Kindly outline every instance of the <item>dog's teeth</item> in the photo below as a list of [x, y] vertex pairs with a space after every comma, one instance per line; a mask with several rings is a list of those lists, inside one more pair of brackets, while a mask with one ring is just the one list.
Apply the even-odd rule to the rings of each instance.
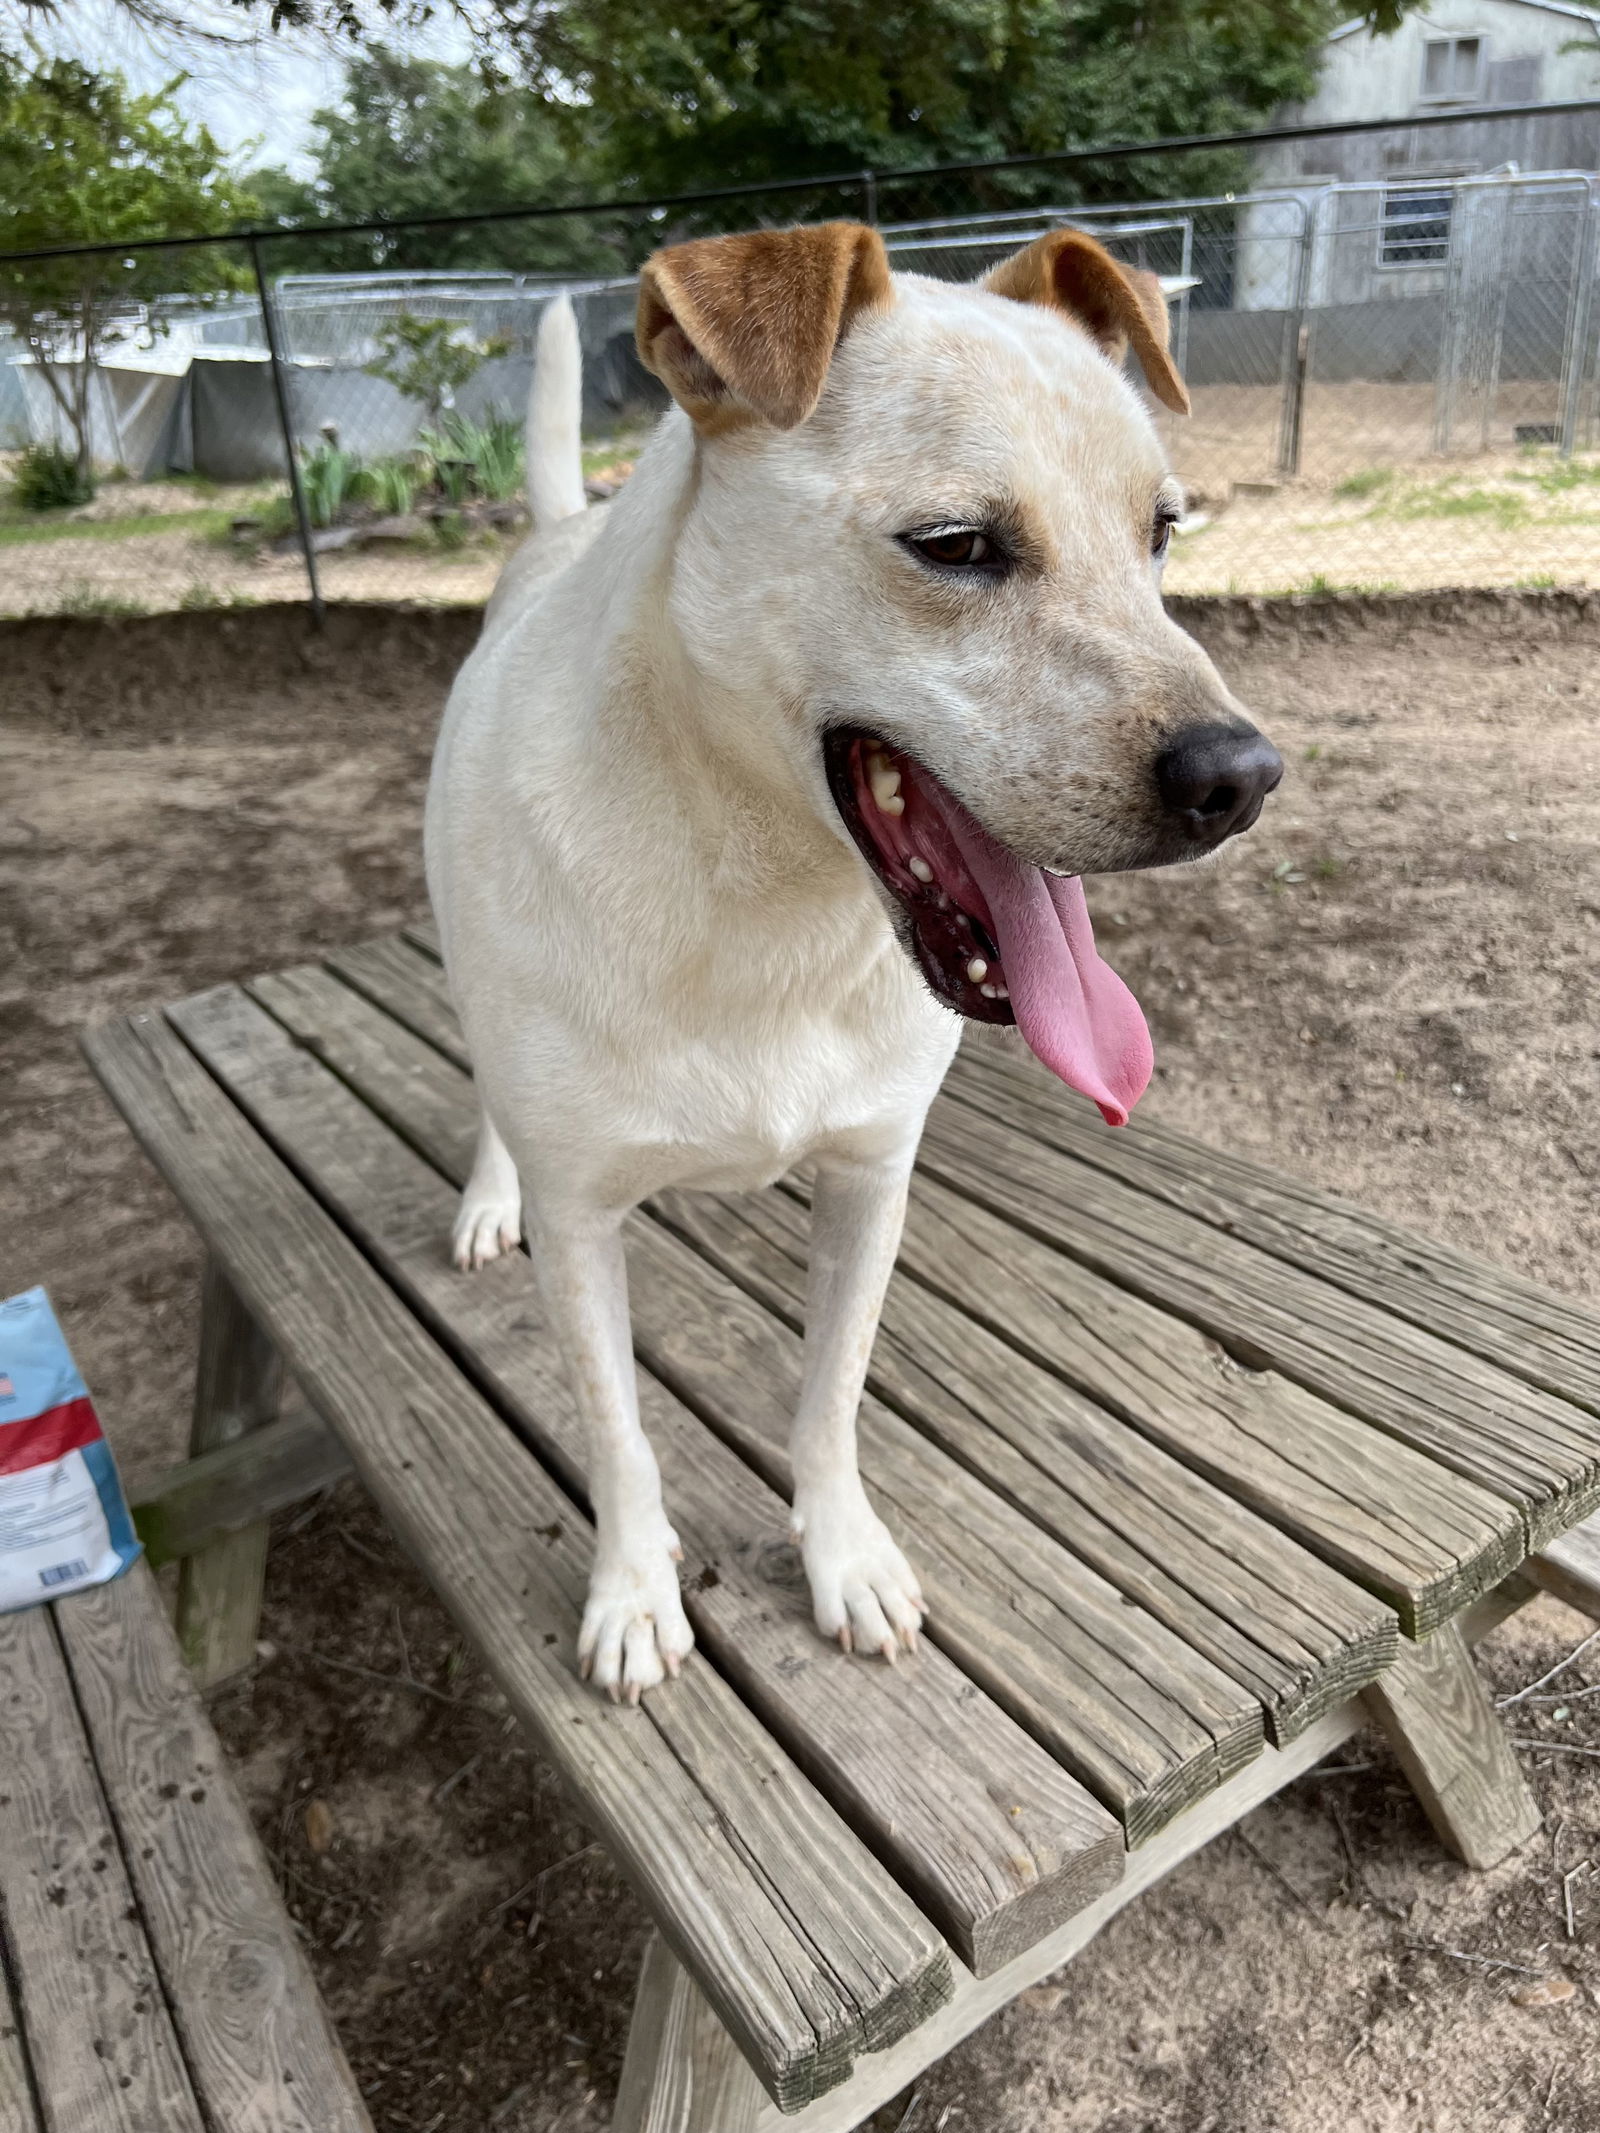
[[869, 765], [869, 782], [874, 801], [880, 811], [893, 816], [901, 815], [904, 811], [904, 801], [900, 794], [901, 773], [879, 757]]
[[927, 862], [918, 856], [911, 856], [907, 862], [908, 869], [915, 878], [925, 884], [933, 880], [933, 870]]
[[998, 999], [1007, 1000], [1010, 998], [1009, 989], [1004, 985], [996, 985], [994, 989], [995, 995]]
[[991, 984], [985, 983], [980, 988], [981, 996], [995, 1000], [1000, 996], [999, 988]]
[[972, 983], [979, 983], [987, 976], [988, 968], [986, 961], [978, 957], [974, 957], [966, 964], [966, 976]]

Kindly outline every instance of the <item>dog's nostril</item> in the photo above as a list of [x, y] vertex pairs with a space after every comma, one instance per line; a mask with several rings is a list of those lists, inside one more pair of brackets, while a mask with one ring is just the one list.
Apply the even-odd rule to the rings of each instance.
[[1274, 747], [1251, 726], [1217, 723], [1190, 728], [1178, 734], [1154, 764], [1156, 781], [1163, 807], [1190, 840], [1203, 845], [1215, 845], [1254, 822], [1267, 796], [1281, 780], [1283, 764]]

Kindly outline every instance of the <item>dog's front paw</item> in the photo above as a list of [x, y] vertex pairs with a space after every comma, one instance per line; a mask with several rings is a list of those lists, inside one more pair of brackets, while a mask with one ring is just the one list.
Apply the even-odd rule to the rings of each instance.
[[462, 1198], [452, 1236], [452, 1260], [458, 1271], [476, 1270], [519, 1245], [522, 1232], [520, 1193], [513, 1178], [510, 1190], [482, 1191], [470, 1183]]
[[926, 1606], [916, 1574], [859, 1487], [844, 1496], [796, 1497], [792, 1530], [802, 1552], [819, 1630], [847, 1651], [877, 1652], [893, 1664], [900, 1648], [914, 1653]]
[[615, 1700], [637, 1704], [644, 1691], [677, 1674], [695, 1642], [682, 1605], [675, 1563], [680, 1553], [675, 1536], [666, 1528], [651, 1545], [596, 1559], [578, 1641], [579, 1672]]

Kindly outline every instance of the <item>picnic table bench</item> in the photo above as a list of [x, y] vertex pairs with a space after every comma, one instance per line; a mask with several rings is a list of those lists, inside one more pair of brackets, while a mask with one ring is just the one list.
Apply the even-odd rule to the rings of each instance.
[[354, 2080], [326, 2017], [291, 1923], [178, 1651], [150, 1571], [140, 1562], [113, 1584], [0, 1618], [0, 2133], [373, 2133]]
[[[197, 1462], [156, 1508], [188, 1565], [180, 1627], [207, 1672], [245, 1662], [253, 1648], [265, 1511], [352, 1463], [659, 1924], [642, 1975], [614, 2124], [620, 2133], [846, 2133], [991, 2012], [1082, 1947], [1120, 1906], [1376, 1716], [1439, 1832], [1469, 1864], [1493, 1863], [1533, 1833], [1539, 1814], [1471, 1662], [1470, 1641], [1547, 1581], [1582, 1599], [1589, 1542], [1561, 1540], [1600, 1504], [1600, 1318], [1520, 1278], [1150, 1123], [1112, 1134], [1020, 1059], [968, 1047], [931, 1115], [860, 1422], [863, 1475], [922, 1575], [932, 1608], [922, 1656], [893, 1668], [845, 1655], [818, 1639], [785, 1517], [787, 1428], [798, 1385], [807, 1237], [805, 1180], [742, 1198], [664, 1194], [627, 1225], [643, 1416], [663, 1469], [698, 1647], [682, 1678], [628, 1711], [581, 1686], [573, 1659], [590, 1549], [579, 1430], [525, 1254], [464, 1278], [449, 1267], [448, 1231], [476, 1129], [468, 1062], [430, 929], [424, 928], [108, 1024], [86, 1040], [92, 1064], [209, 1246], [205, 1354], [234, 1356], [227, 1427], [199, 1433]], [[321, 1419], [271, 1419], [279, 1356]]]

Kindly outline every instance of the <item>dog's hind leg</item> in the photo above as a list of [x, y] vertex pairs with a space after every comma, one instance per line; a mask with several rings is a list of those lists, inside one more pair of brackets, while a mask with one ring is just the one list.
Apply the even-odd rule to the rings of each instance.
[[521, 1189], [515, 1162], [486, 1113], [481, 1113], [473, 1168], [461, 1199], [452, 1237], [452, 1262], [461, 1270], [477, 1269], [507, 1251], [515, 1250], [522, 1236]]
[[596, 1550], [578, 1644], [579, 1671], [616, 1700], [632, 1701], [678, 1669], [694, 1642], [683, 1610], [675, 1565], [682, 1552], [663, 1507], [659, 1471], [639, 1419], [623, 1250], [618, 1222], [548, 1223], [540, 1219], [536, 1201], [530, 1224], [530, 1245], [552, 1329], [561, 1344], [588, 1443], [588, 1486], [596, 1528]]
[[827, 1157], [818, 1163], [813, 1199], [811, 1253], [802, 1391], [791, 1435], [794, 1533], [802, 1549], [818, 1628], [849, 1650], [874, 1651], [893, 1661], [898, 1645], [914, 1651], [924, 1606], [916, 1575], [867, 1498], [857, 1470], [856, 1421], [877, 1323], [902, 1230], [911, 1157], [876, 1165]]

